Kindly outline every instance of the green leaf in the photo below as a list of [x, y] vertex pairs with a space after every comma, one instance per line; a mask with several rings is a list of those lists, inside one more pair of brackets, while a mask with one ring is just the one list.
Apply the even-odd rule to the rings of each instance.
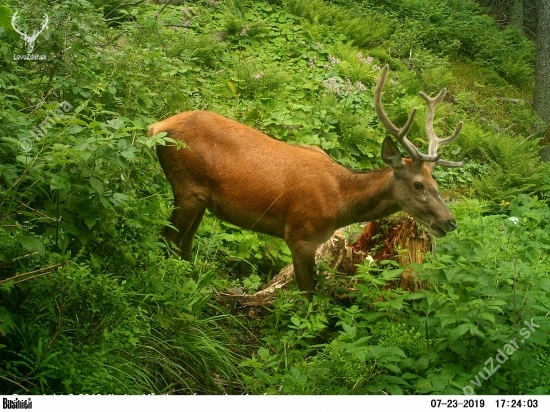
[[421, 299], [426, 298], [426, 293], [422, 292], [415, 292], [413, 293], [409, 293], [411, 294], [407, 295], [407, 299]]
[[124, 206], [126, 202], [130, 199], [130, 197], [122, 193], [114, 193], [112, 197], [112, 201], [115, 205], [116, 206]]
[[390, 363], [388, 363], [384, 365], [385, 368], [395, 373], [400, 375], [402, 373], [400, 367], [397, 365]]
[[352, 339], [356, 336], [357, 330], [358, 329], [354, 326], [351, 326], [347, 324], [342, 322], [342, 326], [344, 330]]
[[85, 223], [88, 227], [91, 230], [96, 223], [97, 219], [98, 218], [91, 218], [89, 217], [84, 219]]
[[407, 385], [408, 385], [408, 381], [407, 383], [402, 377], [390, 375], [383, 375], [383, 378], [386, 382], [394, 384]]
[[401, 387], [395, 384], [390, 384], [385, 386], [388, 392], [392, 395], [403, 395], [403, 391]]
[[446, 380], [435, 378], [433, 379], [432, 380], [432, 386], [434, 390], [435, 391], [440, 392], [444, 390], [447, 386], [448, 385], [448, 381]]
[[156, 319], [160, 325], [163, 329], [167, 329], [170, 328], [173, 323], [173, 319], [170, 317], [159, 313], [159, 314], [156, 315]]
[[24, 248], [29, 252], [37, 252], [41, 255], [45, 255], [45, 247], [43, 242], [40, 238], [33, 236], [23, 236], [19, 239], [20, 245]]
[[232, 81], [230, 80], [226, 82], [227, 85], [234, 95], [238, 94], [237, 93], [235, 83]]
[[78, 133], [83, 130], [84, 130], [84, 128], [76, 124], [72, 126], [71, 126], [67, 132], [69, 134], [73, 135]]
[[6, 307], [2, 306], [0, 306], [0, 337], [5, 335], [15, 328], [15, 324], [13, 320], [12, 314], [8, 311]]
[[32, 157], [21, 155], [17, 155], [19, 156], [16, 156], [17, 161], [18, 161], [26, 166], [31, 164], [33, 159]]
[[478, 336], [484, 339], [485, 337], [485, 335], [478, 329], [476, 325], [472, 324], [470, 324], [469, 327], [470, 334], [473, 336]]
[[105, 208], [108, 209], [113, 210], [113, 206], [111, 204], [104, 196], [100, 196], [100, 201]]
[[102, 194], [103, 196], [104, 190], [104, 182], [99, 179], [93, 176], [89, 179], [91, 187], [101, 196]]
[[482, 317], [488, 320], [492, 323], [495, 323], [496, 321], [495, 316], [491, 313], [485, 312], [481, 314]]
[[164, 286], [160, 280], [156, 279], [152, 279], [152, 281], [151, 281], [153, 286], [158, 293], [163, 293], [165, 290]]
[[384, 350], [386, 356], [396, 356], [400, 357], [405, 358], [407, 357], [403, 350], [397, 347], [385, 347]]
[[10, 6], [4, 5], [0, 5], [0, 27], [2, 27], [7, 30], [14, 31], [11, 22], [11, 18], [13, 14], [13, 13], [9, 7]]
[[452, 330], [449, 336], [451, 340], [455, 340], [457, 339], [464, 334], [469, 330], [470, 330], [470, 324], [462, 324]]
[[270, 353], [268, 349], [264, 347], [260, 347], [257, 352], [260, 357], [260, 358], [265, 359], [270, 355]]

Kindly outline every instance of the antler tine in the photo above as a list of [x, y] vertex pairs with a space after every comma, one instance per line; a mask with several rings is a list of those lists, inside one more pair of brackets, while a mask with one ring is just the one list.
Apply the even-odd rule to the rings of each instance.
[[[47, 27], [49, 20], [48, 14], [44, 13], [45, 17], [45, 21], [40, 30], [37, 31], [37, 36]], [[34, 36], [34, 33], [33, 34]]]
[[436, 164], [444, 167], [457, 168], [464, 166], [468, 160], [468, 158], [464, 158], [463, 160], [459, 162], [455, 162], [449, 161], [442, 159], [437, 161]]
[[412, 126], [417, 109], [418, 108], [413, 108], [405, 124], [402, 128], [399, 128], [393, 124], [384, 111], [381, 99], [382, 92], [389, 70], [389, 66], [387, 63], [383, 68], [375, 89], [374, 102], [375, 110], [381, 122], [390, 133], [394, 136], [410, 155], [414, 162], [435, 162], [439, 159], [440, 155], [437, 154], [433, 156], [422, 154], [410, 141], [406, 136], [406, 135]]
[[412, 125], [417, 109], [416, 107], [412, 110], [407, 121], [403, 127], [399, 128], [392, 123], [385, 112], [382, 105], [381, 96], [382, 92], [389, 70], [389, 65], [386, 64], [383, 68], [375, 89], [375, 94], [374, 98], [375, 108], [377, 114], [379, 118], [382, 123], [391, 134], [397, 138], [399, 138], [406, 135]]
[[24, 33], [18, 30], [15, 25], [15, 20], [16, 22], [18, 12], [17, 11], [13, 14], [11, 22], [12, 23], [12, 27], [14, 30], [15, 31], [22, 36], [26, 36], [26, 33]]
[[[431, 98], [423, 92], [419, 92], [419, 95], [427, 102], [427, 109], [425, 129], [429, 140], [429, 147], [428, 151], [429, 155], [434, 156], [437, 154], [439, 147], [451, 143], [459, 134], [463, 125], [462, 121], [459, 122], [454, 132], [446, 138], [438, 138], [435, 133], [433, 125], [436, 106], [443, 98], [446, 95], [447, 89], [443, 88], [435, 97]], [[459, 162], [455, 162], [447, 161], [442, 159], [437, 161], [437, 164], [446, 167], [461, 167], [466, 163], [467, 159], [466, 158]]]
[[32, 36], [28, 37], [32, 40], [36, 40], [36, 39], [44, 30], [46, 28], [49, 21], [49, 18], [47, 14], [45, 13], [44, 13], [46, 18], [44, 23], [40, 29], [38, 30], [33, 31], [33, 32]]

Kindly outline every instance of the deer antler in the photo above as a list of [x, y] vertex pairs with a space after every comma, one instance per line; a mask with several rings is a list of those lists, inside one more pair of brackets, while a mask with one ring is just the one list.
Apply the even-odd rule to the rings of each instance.
[[[433, 98], [431, 98], [421, 91], [419, 94], [427, 103], [427, 110], [425, 130], [430, 142], [428, 151], [430, 155], [436, 155], [439, 147], [450, 143], [457, 137], [461, 130], [463, 123], [462, 121], [459, 122], [453, 134], [445, 138], [438, 138], [434, 130], [433, 124], [436, 106], [443, 98], [447, 91], [445, 87]], [[446, 167], [459, 167], [464, 166], [467, 161], [467, 157], [460, 162], [453, 162], [441, 159], [436, 162], [439, 165]]]
[[36, 37], [47, 27], [49, 20], [49, 18], [47, 14], [45, 12], [45, 21], [41, 28], [37, 32], [35, 36], [33, 33], [33, 37], [36, 36]]
[[386, 64], [384, 67], [376, 85], [374, 97], [374, 104], [376, 112], [380, 120], [387, 130], [394, 136], [410, 155], [413, 163], [420, 164], [426, 162], [438, 162], [440, 155], [436, 153], [431, 153], [427, 155], [420, 153], [418, 149], [410, 142], [406, 136], [412, 125], [417, 109], [418, 108], [413, 108], [405, 125], [401, 128], [399, 128], [390, 121], [382, 106], [381, 95], [389, 69], [389, 65]]
[[22, 36], [26, 37], [26, 33], [22, 32], [17, 29], [15, 25], [15, 20], [16, 22], [18, 12], [16, 11], [13, 15], [11, 20], [12, 26], [14, 30], [15, 31]]

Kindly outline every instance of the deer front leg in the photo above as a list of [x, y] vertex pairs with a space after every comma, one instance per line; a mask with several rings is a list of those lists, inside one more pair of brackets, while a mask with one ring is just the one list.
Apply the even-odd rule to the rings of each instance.
[[179, 250], [179, 255], [185, 260], [192, 261], [192, 247], [194, 236], [201, 221], [206, 208], [201, 200], [192, 196], [175, 196], [175, 206], [170, 221], [177, 230], [167, 226], [163, 228], [161, 235], [166, 239], [169, 246], [176, 246]]
[[287, 240], [286, 242], [292, 254], [294, 271], [298, 288], [302, 291], [306, 292], [306, 295], [310, 301], [316, 286], [314, 278], [315, 255], [317, 244], [310, 241], [291, 241]]

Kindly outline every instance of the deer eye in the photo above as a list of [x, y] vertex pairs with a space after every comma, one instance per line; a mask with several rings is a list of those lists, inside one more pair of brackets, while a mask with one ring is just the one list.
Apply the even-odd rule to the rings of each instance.
[[414, 185], [415, 189], [420, 190], [424, 189], [424, 185], [420, 182], [415, 182]]

